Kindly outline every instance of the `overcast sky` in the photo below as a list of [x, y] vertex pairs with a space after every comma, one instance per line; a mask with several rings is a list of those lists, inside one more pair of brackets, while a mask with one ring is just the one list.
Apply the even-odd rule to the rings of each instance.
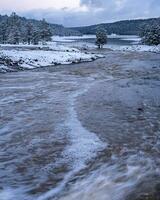
[[160, 17], [160, 0], [0, 0], [0, 14], [9, 14], [14, 11], [23, 16], [30, 18], [40, 19], [45, 18], [48, 22], [62, 24], [65, 26], [80, 26], [106, 22], [110, 22], [127, 19], [145, 18], [156, 17]]

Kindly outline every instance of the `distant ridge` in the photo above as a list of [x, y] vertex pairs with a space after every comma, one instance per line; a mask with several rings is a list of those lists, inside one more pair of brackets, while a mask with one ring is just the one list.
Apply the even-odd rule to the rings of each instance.
[[106, 29], [108, 34], [112, 34], [112, 33], [116, 34], [125, 35], [139, 35], [142, 29], [143, 28], [147, 25], [150, 25], [155, 24], [155, 23], [160, 25], [160, 16], [159, 18], [141, 19], [131, 20], [127, 20], [119, 21], [112, 23], [105, 23], [88, 26], [78, 27], [73, 27], [70, 29], [77, 31], [78, 31], [83, 34], [95, 34], [98, 27]]
[[[77, 36], [82, 35], [77, 30], [73, 30], [69, 28], [66, 28], [62, 25], [48, 23], [50, 26], [51, 30], [53, 34], [53, 35], [68, 36], [72, 35]], [[26, 19], [28, 18], [18, 16], [20, 23], [21, 27], [19, 28], [23, 29], [23, 28], [26, 24], [31, 23], [33, 26], [38, 27], [40, 24], [40, 20], [30, 19]], [[0, 15], [0, 25], [6, 23], [9, 17], [10, 16], [4, 15]]]

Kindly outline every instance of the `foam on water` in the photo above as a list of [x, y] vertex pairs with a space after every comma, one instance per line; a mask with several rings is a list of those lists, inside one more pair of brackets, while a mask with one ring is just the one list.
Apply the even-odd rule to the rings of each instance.
[[7, 187], [7, 188], [2, 189], [4, 190], [0, 190], [0, 200], [17, 200], [15, 199], [22, 200], [22, 199], [25, 200], [31, 199], [25, 194], [25, 190], [23, 189], [15, 189]]
[[13, 198], [17, 198], [16, 197], [12, 190], [8, 188], [0, 192], [0, 199], [3, 200], [12, 200]]
[[68, 127], [69, 131], [69, 135], [71, 143], [68, 147], [67, 145], [66, 151], [64, 153], [65, 158], [69, 159], [70, 162], [72, 162], [73, 169], [77, 169], [85, 167], [85, 163], [89, 160], [97, 155], [97, 152], [103, 150], [106, 146], [98, 137], [96, 134], [91, 132], [84, 128], [78, 118], [77, 114], [75, 110], [75, 101], [77, 97], [87, 92], [88, 90], [93, 84], [92, 84], [85, 86], [85, 89], [77, 91], [72, 95], [71, 96], [69, 100], [69, 109], [68, 107], [69, 112], [69, 116], [66, 122], [66, 126]]
[[61, 192], [72, 177], [81, 170], [86, 167], [86, 162], [90, 160], [96, 156], [98, 152], [103, 150], [106, 146], [98, 137], [95, 133], [90, 132], [84, 128], [78, 118], [75, 108], [75, 102], [78, 97], [83, 94], [86, 93], [93, 84], [91, 83], [92, 84], [88, 84], [85, 88], [73, 93], [69, 98], [68, 113], [68, 117], [65, 124], [68, 130], [68, 135], [70, 143], [66, 148], [64, 152], [63, 153], [63, 158], [67, 161], [71, 168], [71, 171], [65, 176], [63, 180], [57, 187], [52, 190], [51, 190], [38, 198], [37, 200], [46, 200], [51, 197], [53, 197]]
[[59, 198], [59, 200], [91, 200], [89, 199], [96, 200], [100, 199], [103, 200], [124, 200], [130, 192], [132, 192], [140, 181], [150, 173], [152, 173], [154, 169], [153, 168], [153, 161], [147, 158], [141, 158], [136, 155], [126, 160], [126, 166], [125, 166], [122, 171], [122, 166], [118, 162], [119, 158], [116, 158], [115, 163], [108, 165], [104, 165], [99, 169], [96, 171], [92, 172], [92, 174], [82, 180], [77, 182], [63, 197]]

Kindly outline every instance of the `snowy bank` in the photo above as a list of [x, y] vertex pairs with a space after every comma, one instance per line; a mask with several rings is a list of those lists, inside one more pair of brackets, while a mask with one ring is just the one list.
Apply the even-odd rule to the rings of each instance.
[[[159, 53], [160, 51], [160, 45], [156, 46], [141, 45], [140, 42], [141, 42], [141, 38], [139, 36], [133, 35], [122, 35], [110, 34], [112, 35], [108, 35], [108, 39], [118, 39], [118, 43], [119, 41], [122, 43], [118, 44], [115, 44], [117, 43], [111, 45], [111, 44], [104, 45], [104, 49], [105, 48], [113, 50], [123, 51], [142, 52], [152, 52]], [[95, 49], [94, 39], [96, 39], [96, 36], [94, 35], [85, 35], [81, 36], [69, 36], [63, 37], [59, 36], [53, 37], [53, 41], [62, 42], [67, 42], [68, 47], [70, 42], [72, 44], [69, 46], [73, 46], [73, 44], [76, 48], [85, 49], [91, 49], [89, 50]], [[124, 45], [125, 43], [123, 45], [123, 41], [129, 41], [130, 43], [130, 45]], [[92, 39], [92, 42], [85, 41], [84, 39]], [[81, 40], [82, 41], [77, 43], [75, 42], [79, 40]]]
[[40, 67], [51, 66], [52, 66], [60, 64], [66, 64], [77, 63], [96, 60], [95, 59], [103, 57], [102, 55], [98, 55], [94, 54], [81, 52], [77, 50], [77, 51], [62, 51], [47, 50], [49, 51], [41, 50], [17, 50], [13, 49], [7, 50], [1, 50], [0, 53], [0, 72], [15, 71], [15, 70], [32, 69]]
[[113, 49], [111, 50], [125, 51], [140, 52], [149, 52], [160, 53], [160, 45], [156, 46], [141, 45], [137, 45], [123, 46], [119, 46], [115, 45], [109, 46], [108, 44], [108, 48]]
[[46, 42], [48, 43], [44, 45], [40, 44], [36, 45], [20, 44], [17, 45], [13, 44], [0, 44], [0, 49], [21, 49], [25, 50], [23, 49], [30, 50], [50, 50], [57, 51], [72, 52], [78, 52], [79, 50], [75, 48], [73, 48], [66, 46], [58, 44], [56, 43], [58, 42]]

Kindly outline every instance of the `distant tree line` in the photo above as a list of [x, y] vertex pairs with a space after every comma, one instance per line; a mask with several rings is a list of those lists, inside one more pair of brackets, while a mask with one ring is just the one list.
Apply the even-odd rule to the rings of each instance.
[[[160, 24], [156, 24], [156, 23], [154, 24], [145, 26], [142, 30], [140, 34], [140, 36], [142, 39], [142, 44], [151, 45], [160, 45]], [[107, 44], [107, 33], [105, 29], [99, 28], [98, 27], [96, 34], [96, 40], [95, 44], [97, 45], [100, 50], [101, 47], [102, 49], [104, 45]]]
[[21, 43], [33, 44], [37, 44], [40, 42], [44, 43], [51, 40], [52, 33], [50, 29], [49, 24], [44, 20], [46, 19], [40, 20], [38, 24], [35, 25], [35, 24], [29, 21], [24, 20], [24, 22], [16, 13], [12, 13], [8, 18], [8, 16], [4, 16], [0, 21], [0, 43], [18, 44]]
[[138, 35], [141, 33], [142, 27], [144, 27], [148, 25], [151, 26], [154, 24], [160, 24], [160, 16], [159, 18], [143, 19], [132, 20], [128, 20], [120, 21], [112, 23], [106, 23], [94, 25], [89, 26], [77, 27], [72, 28], [72, 29], [80, 32], [83, 34], [93, 34], [95, 35], [97, 31], [97, 28], [101, 28], [106, 30], [108, 34], [109, 35], [113, 33], [115, 34], [124, 35]]

